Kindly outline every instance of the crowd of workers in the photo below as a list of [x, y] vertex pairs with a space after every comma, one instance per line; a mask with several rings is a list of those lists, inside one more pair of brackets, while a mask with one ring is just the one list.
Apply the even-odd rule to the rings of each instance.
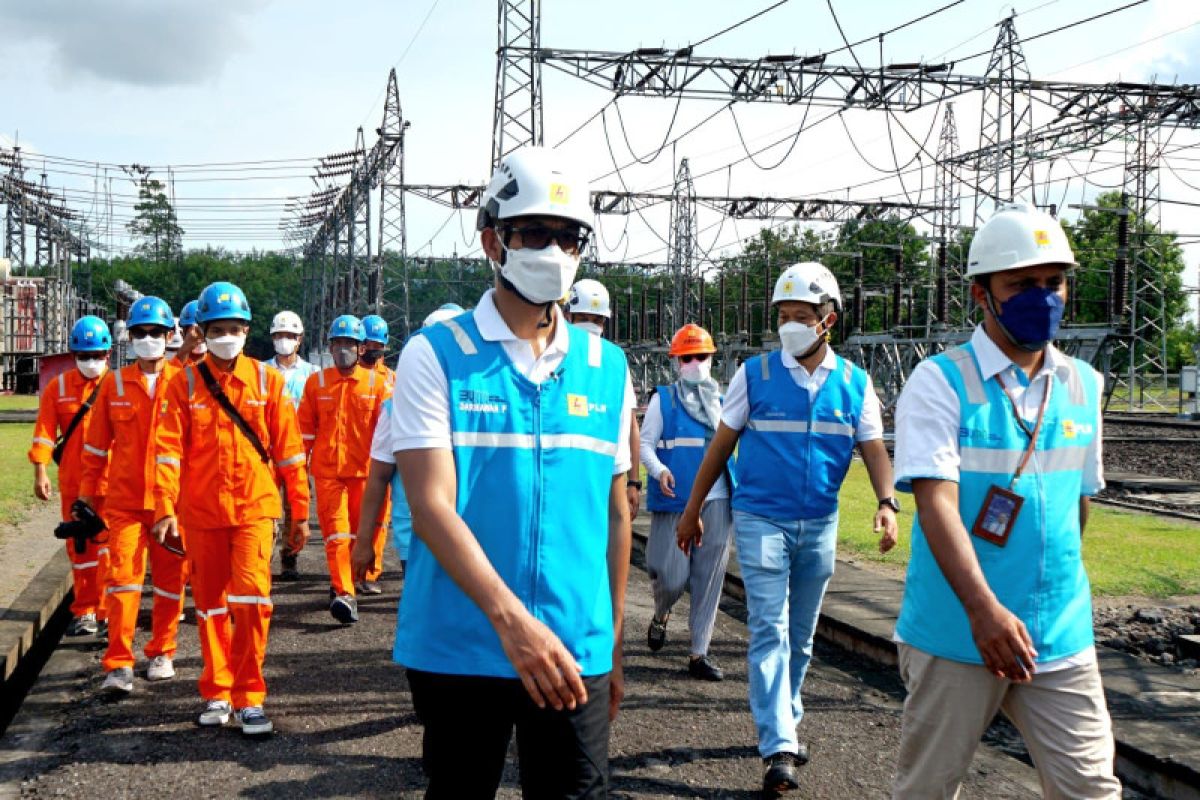
[[894, 486], [915, 496], [912, 553], [896, 636], [907, 695], [894, 797], [954, 798], [991, 716], [1002, 709], [1023, 733], [1048, 798], [1114, 798], [1113, 743], [1093, 647], [1089, 589], [1080, 554], [1089, 496], [1103, 488], [1098, 373], [1053, 347], [1074, 256], [1056, 220], [1025, 205], [1004, 206], [973, 238], [967, 274], [984, 320], [966, 345], [929, 358], [915, 370], [896, 407], [896, 475], [885, 447], [882, 408], [866, 371], [835, 354], [828, 340], [843, 305], [836, 278], [818, 262], [795, 263], [773, 285], [779, 348], [742, 362], [724, 390], [711, 373], [717, 346], [708, 330], [685, 323], [669, 341], [674, 380], [653, 389], [640, 424], [626, 355], [604, 335], [612, 310], [603, 284], [574, 278], [591, 232], [588, 184], [554, 151], [526, 147], [503, 158], [483, 196], [477, 226], [497, 278], [471, 311], [445, 305], [404, 345], [394, 373], [383, 364], [390, 333], [380, 317], [338, 316], [327, 333], [328, 367], [299, 357], [306, 332], [297, 314], [281, 310], [271, 321], [275, 357], [265, 363], [243, 355], [252, 309], [233, 283], [212, 283], [175, 318], [162, 298], [141, 297], [125, 320], [134, 362], [108, 369], [111, 332], [98, 317], [81, 318], [70, 335], [76, 364], [45, 387], [30, 456], [38, 498], [51, 497], [47, 463], [55, 457], [64, 524], [99, 514], [106, 533], [68, 546], [75, 580], [70, 635], [107, 635], [102, 691], [119, 697], [134, 691], [134, 632], [148, 561], [154, 598], [145, 679], [170, 680], [185, 589], [190, 582], [203, 657], [200, 726], [220, 726], [235, 717], [245, 735], [270, 734], [263, 666], [272, 611], [270, 562], [278, 539], [281, 580], [293, 580], [308, 531], [311, 484], [328, 569], [330, 614], [342, 625], [358, 620], [357, 596], [378, 593], [384, 542], [393, 541], [404, 576], [393, 655], [405, 670], [420, 723], [429, 797], [494, 796], [515, 729], [522, 789], [529, 797], [599, 797], [607, 794], [609, 728], [623, 697], [624, 608], [632, 518], [639, 513], [644, 465], [651, 522], [646, 557], [655, 607], [645, 638], [651, 652], [663, 649], [674, 604], [690, 590], [688, 675], [711, 682], [725, 678], [709, 649], [726, 564], [735, 545], [747, 599], [749, 698], [768, 795], [794, 789], [810, 753], [801, 736], [802, 690], [824, 591], [834, 571], [840, 490], [857, 449], [878, 502], [873, 525], [885, 552], [900, 536]]

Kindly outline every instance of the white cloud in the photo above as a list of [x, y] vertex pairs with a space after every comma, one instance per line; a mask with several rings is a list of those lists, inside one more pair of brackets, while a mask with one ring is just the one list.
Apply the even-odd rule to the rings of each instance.
[[[241, 28], [245, 17], [262, 8], [263, 0], [99, 0], [81, 3], [68, 0], [42, 0], [38, 2], [0, 1], [0, 30], [5, 30], [7, 42], [23, 41], [48, 46], [55, 69], [68, 79], [86, 76], [117, 83], [156, 87], [196, 84], [218, 75], [230, 56], [248, 44]], [[0, 45], [0, 57], [7, 47]]]

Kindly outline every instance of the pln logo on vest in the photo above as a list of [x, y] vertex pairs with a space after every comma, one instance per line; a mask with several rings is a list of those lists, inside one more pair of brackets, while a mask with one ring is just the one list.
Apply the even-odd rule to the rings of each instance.
[[572, 394], [568, 393], [567, 398], [568, 414], [574, 416], [587, 417], [589, 414], [589, 403], [586, 395]]
[[1079, 423], [1069, 419], [1064, 419], [1062, 422], [1062, 430], [1064, 438], [1069, 439], [1073, 439], [1079, 436], [1085, 436], [1093, 434], [1093, 425], [1086, 423]]

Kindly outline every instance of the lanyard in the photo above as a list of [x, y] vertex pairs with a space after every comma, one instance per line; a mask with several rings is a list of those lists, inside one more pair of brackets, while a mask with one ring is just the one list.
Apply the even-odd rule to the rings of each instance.
[[1037, 439], [1041, 429], [1049, 399], [1052, 384], [1049, 373], [1046, 377], [1046, 385], [1034, 428], [1031, 430], [1021, 416], [1016, 401], [1003, 380], [1002, 373], [997, 373], [996, 377], [1005, 394], [1010, 402], [1016, 421], [1022, 430], [1029, 438], [1029, 443], [1009, 484], [1009, 491], [1014, 486], [1026, 467], [1036, 447]]

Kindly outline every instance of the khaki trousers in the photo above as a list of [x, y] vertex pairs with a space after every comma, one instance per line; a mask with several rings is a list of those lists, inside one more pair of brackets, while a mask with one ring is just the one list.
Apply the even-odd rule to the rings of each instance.
[[899, 665], [908, 693], [904, 706], [901, 743], [893, 794], [895, 800], [956, 798], [976, 749], [997, 710], [1002, 710], [1020, 731], [1039, 775], [1046, 800], [1110, 800], [1121, 797], [1121, 787], [1113, 772], [1114, 742], [1097, 664], [1035, 674], [1031, 683], [1019, 684], [993, 676], [981, 666], [939, 658], [905, 644], [899, 644]]

